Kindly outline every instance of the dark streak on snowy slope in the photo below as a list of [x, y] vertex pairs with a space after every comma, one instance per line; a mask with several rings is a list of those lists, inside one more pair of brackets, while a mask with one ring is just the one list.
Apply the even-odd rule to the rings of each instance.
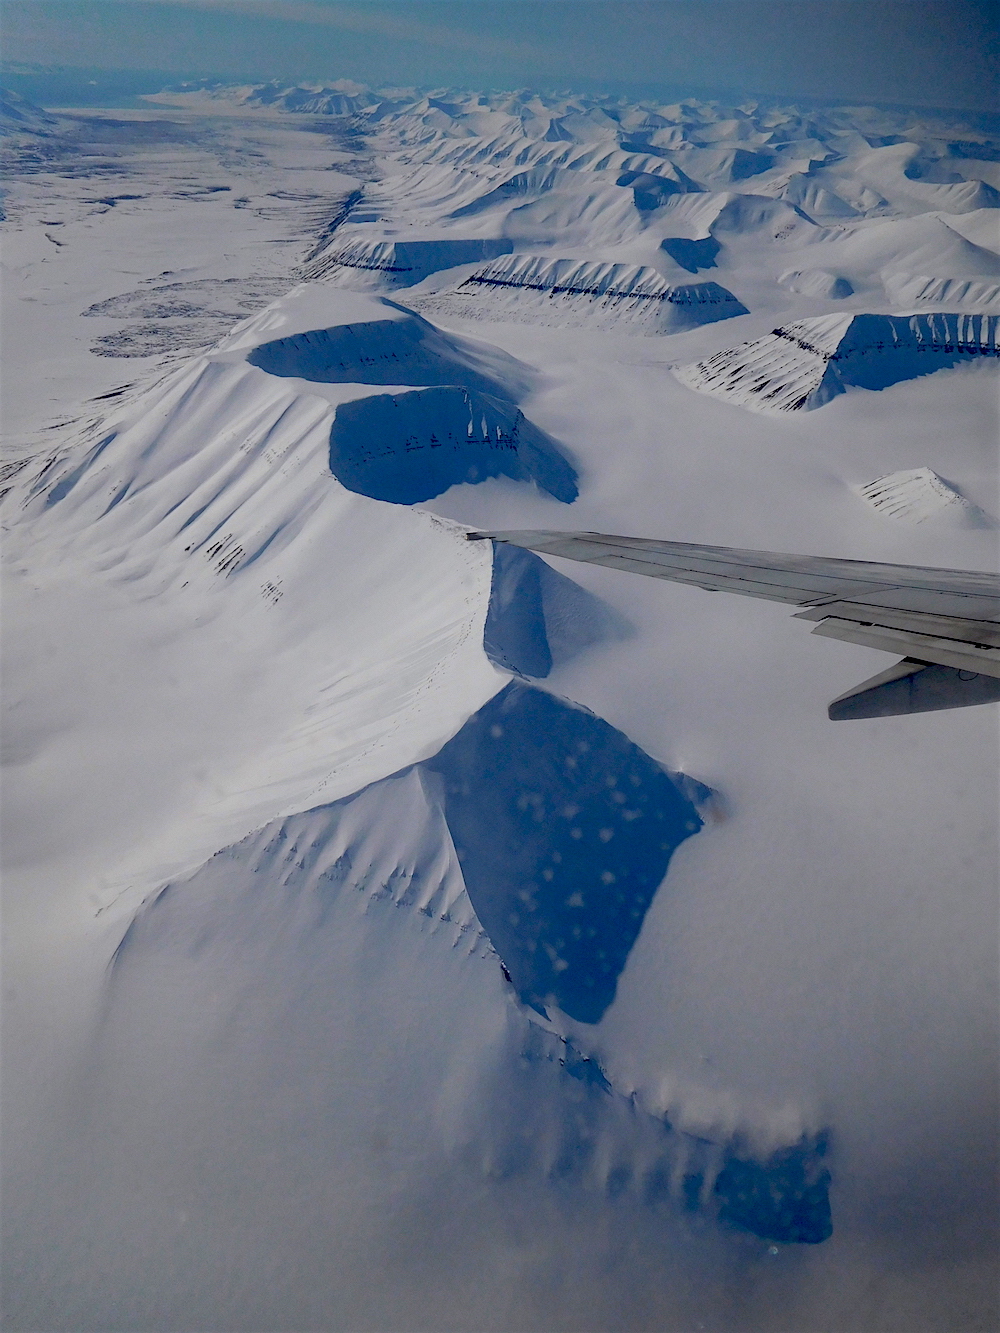
[[1000, 316], [943, 313], [897, 316], [861, 314], [853, 316], [824, 316], [779, 327], [761, 339], [719, 352], [704, 361], [674, 369], [677, 378], [690, 387], [757, 412], [783, 412], [818, 408], [853, 386], [876, 390], [975, 358], [1000, 358]]
[[494, 396], [455, 386], [422, 389], [396, 395], [373, 395], [339, 405], [330, 433], [330, 467], [334, 475], [349, 489], [376, 499], [409, 505], [437, 496], [456, 483], [478, 483], [491, 477], [506, 476], [518, 481], [532, 482], [561, 502], [571, 504], [579, 494], [576, 473], [549, 436], [531, 423], [515, 405]]
[[[97, 1040], [97, 1061], [150, 1036], [147, 1017], [154, 1013], [154, 1041], [168, 1037], [180, 990], [197, 1009], [213, 993], [212, 1014], [186, 1037], [184, 1060], [235, 1066], [244, 1035], [232, 1017], [252, 1006], [278, 1011], [285, 1039], [284, 1074], [302, 1080], [301, 1063], [334, 1095], [338, 1070], [330, 1046], [345, 1060], [343, 1033], [385, 1020], [385, 1011], [412, 1005], [415, 985], [426, 991], [431, 979], [411, 976], [413, 954], [426, 968], [436, 942], [451, 943], [444, 960], [449, 974], [460, 972], [479, 993], [497, 984], [499, 967], [464, 890], [443, 816], [451, 820], [455, 803], [446, 793], [455, 768], [446, 760], [408, 769], [345, 799], [268, 826], [218, 854], [192, 876], [167, 885], [134, 920], [116, 953], [108, 979], [105, 1014]], [[738, 1134], [710, 1140], [687, 1133], [614, 1091], [598, 1061], [573, 1042], [510, 1011], [505, 1038], [489, 1055], [482, 1107], [472, 1132], [471, 1174], [502, 1180], [538, 1178], [629, 1202], [634, 1209], [713, 1214], [740, 1230], [781, 1243], [821, 1243], [830, 1233], [826, 1137], [815, 1132], [776, 1150], [756, 1150]], [[556, 758], [563, 743], [610, 765], [598, 786], [646, 757], [594, 716], [541, 693], [512, 685], [503, 714], [507, 720], [538, 703], [564, 726], [536, 739], [536, 753]], [[404, 1094], [412, 1122], [419, 1123], [439, 1086], [406, 1068], [424, 1064], [418, 1048], [396, 1057], [397, 1075], [380, 1096]], [[363, 1019], [349, 1019], [340, 978], [359, 967], [377, 970], [378, 996]], [[547, 798], [588, 800], [592, 777], [585, 762], [563, 771]], [[526, 853], [540, 877], [562, 842], [544, 821], [532, 820], [534, 836]], [[486, 798], [477, 815], [485, 833], [496, 818], [495, 794], [488, 785], [468, 790], [462, 825], [470, 823], [471, 801]], [[156, 1102], [171, 1102], [172, 1051], [151, 1070], [151, 1085], [165, 1084]], [[568, 910], [591, 928], [608, 912], [594, 900]], [[315, 1048], [315, 1006], [339, 1036]], [[494, 894], [507, 872], [496, 852], [486, 854]], [[593, 977], [603, 971], [593, 949], [584, 949], [579, 960]], [[540, 948], [559, 937], [551, 910], [546, 921]], [[448, 999], [442, 993], [429, 1007], [447, 1023]], [[651, 766], [673, 803], [678, 796], [657, 765]], [[289, 978], [310, 998], [289, 1004]], [[579, 744], [598, 735], [603, 743], [588, 753]], [[593, 896], [614, 899], [614, 891], [600, 884]], [[519, 972], [515, 949], [500, 958]], [[578, 971], [573, 982], [595, 999]], [[543, 785], [551, 770], [544, 764], [535, 781]], [[381, 1032], [382, 1043], [396, 1043], [393, 1031]], [[444, 769], [444, 790], [434, 770]]]

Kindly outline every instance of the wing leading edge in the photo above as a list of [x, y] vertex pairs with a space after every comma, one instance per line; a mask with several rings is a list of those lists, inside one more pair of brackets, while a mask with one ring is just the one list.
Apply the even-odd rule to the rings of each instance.
[[830, 703], [829, 716], [835, 720], [927, 711], [1000, 701], [1000, 575], [983, 572], [940, 569], [709, 546], [583, 532], [515, 531], [468, 533], [469, 539], [502, 541], [537, 552], [684, 583], [712, 591], [727, 591], [801, 607], [796, 617], [816, 622], [814, 633], [902, 655], [903, 660]]

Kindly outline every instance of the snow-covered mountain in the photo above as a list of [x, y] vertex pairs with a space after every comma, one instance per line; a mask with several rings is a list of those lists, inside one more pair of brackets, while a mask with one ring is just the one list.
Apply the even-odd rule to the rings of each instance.
[[853, 385], [875, 390], [977, 358], [1000, 358], [1000, 316], [922, 315], [905, 316], [827, 315], [788, 324], [753, 342], [717, 354], [702, 362], [676, 369], [677, 378], [694, 389], [718, 395], [753, 411], [780, 412], [818, 408]]
[[59, 116], [13, 104], [5, 298], [11, 438], [3, 465], [5, 662], [7, 1299], [10, 1328], [810, 1328], [951, 1327], [957, 1300], [985, 1327], [994, 1302], [990, 1248], [995, 1036], [996, 733], [991, 707], [830, 725], [825, 700], [885, 663], [872, 649], [805, 639], [778, 609], [582, 566], [562, 570], [523, 550], [464, 539], [469, 529], [569, 528], [941, 566], [992, 568], [997, 560], [996, 412], [999, 140], [951, 118], [874, 110], [391, 89], [337, 84], [166, 90], [143, 112]]

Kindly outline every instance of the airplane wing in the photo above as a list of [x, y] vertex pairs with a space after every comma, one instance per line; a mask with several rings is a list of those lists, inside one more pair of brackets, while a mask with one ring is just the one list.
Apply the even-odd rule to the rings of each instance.
[[830, 703], [830, 719], [882, 716], [1000, 701], [1000, 575], [985, 572], [929, 568], [711, 546], [581, 532], [517, 531], [468, 533], [469, 540], [486, 539], [507, 542], [536, 552], [689, 584], [711, 591], [728, 591], [802, 607], [796, 617], [817, 622], [813, 633], [904, 655], [902, 661]]

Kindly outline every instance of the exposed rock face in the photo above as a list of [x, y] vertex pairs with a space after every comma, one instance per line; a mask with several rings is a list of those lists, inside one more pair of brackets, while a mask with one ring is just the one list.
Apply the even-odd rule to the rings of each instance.
[[966, 310], [1000, 310], [1000, 281], [993, 279], [931, 277], [915, 274], [896, 273], [884, 276], [883, 280], [887, 291], [892, 299], [908, 305], [930, 304], [960, 306]]
[[712, 281], [673, 285], [651, 266], [549, 257], [545, 255], [516, 255], [492, 262], [465, 278], [454, 290], [420, 303], [427, 310], [447, 309], [465, 317], [560, 325], [597, 324], [647, 334], [674, 333], [748, 312], [730, 291]]
[[947, 518], [967, 527], [997, 527], [996, 521], [969, 500], [929, 467], [901, 471], [877, 478], [859, 488], [859, 494], [873, 509], [889, 518], [917, 523], [932, 519]]
[[437, 271], [510, 253], [513, 247], [512, 241], [502, 238], [445, 238], [434, 240], [391, 241], [365, 238], [352, 240], [325, 251], [311, 262], [304, 275], [310, 278], [339, 274], [342, 280], [351, 277], [362, 280], [368, 277], [380, 280], [380, 285], [407, 287], [415, 284]]
[[878, 389], [973, 358], [1000, 356], [999, 318], [992, 315], [939, 314], [896, 316], [864, 314], [823, 316], [786, 325], [759, 339], [716, 354], [702, 362], [675, 368], [674, 375], [689, 387], [724, 398], [731, 403], [757, 412], [780, 412], [818, 408], [850, 386]]

